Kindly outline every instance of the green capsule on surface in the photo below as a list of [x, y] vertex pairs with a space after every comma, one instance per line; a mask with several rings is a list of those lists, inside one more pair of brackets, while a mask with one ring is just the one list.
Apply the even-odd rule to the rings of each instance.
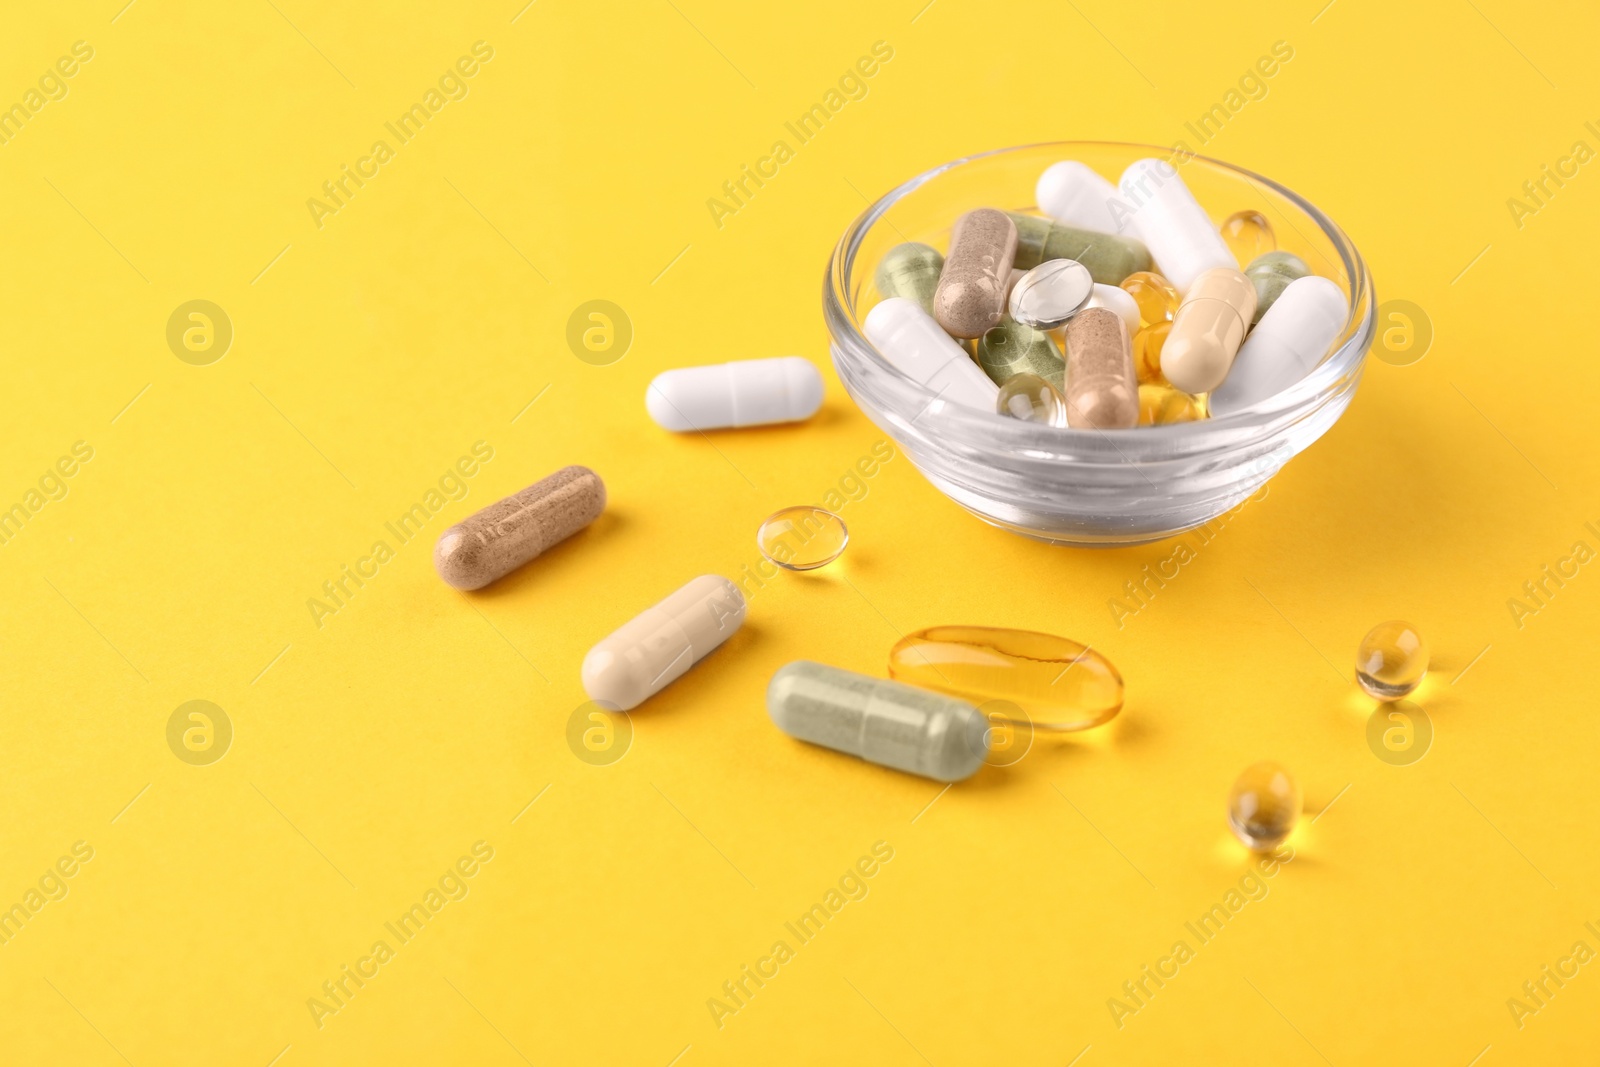
[[1261, 317], [1272, 305], [1291, 282], [1310, 275], [1311, 271], [1307, 264], [1294, 254], [1284, 251], [1271, 251], [1254, 258], [1245, 269], [1244, 273], [1253, 282], [1257, 296], [1257, 305], [1252, 324], [1259, 321]]
[[944, 256], [932, 246], [916, 242], [906, 242], [891, 248], [880, 261], [874, 276], [876, 287], [883, 298], [902, 297], [915, 302], [931, 315], [933, 311], [933, 298], [944, 264]]
[[1003, 385], [1015, 375], [1025, 373], [1036, 375], [1060, 389], [1064, 388], [1065, 361], [1055, 343], [1047, 333], [1016, 321], [1007, 313], [999, 325], [986, 332], [978, 341], [977, 361], [988, 377], [998, 385]]
[[1067, 226], [1048, 219], [1014, 212], [1007, 212], [1018, 229], [1018, 242], [1013, 267], [1028, 270], [1049, 259], [1074, 259], [1089, 269], [1095, 283], [1118, 285], [1131, 274], [1151, 269], [1152, 259], [1146, 246], [1140, 240]]

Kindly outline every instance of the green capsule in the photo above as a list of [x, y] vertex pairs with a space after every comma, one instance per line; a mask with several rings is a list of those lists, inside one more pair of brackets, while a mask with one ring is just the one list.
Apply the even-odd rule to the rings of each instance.
[[883, 298], [901, 297], [913, 300], [931, 315], [933, 298], [944, 263], [944, 256], [930, 245], [914, 242], [906, 242], [898, 245], [888, 251], [879, 263], [875, 275], [875, 284]]
[[1060, 389], [1064, 388], [1065, 362], [1054, 342], [1047, 333], [1017, 322], [1007, 313], [999, 325], [986, 332], [978, 341], [977, 359], [984, 372], [998, 385], [1003, 385], [1015, 375], [1023, 373], [1035, 374]]
[[1256, 257], [1243, 271], [1253, 282], [1257, 296], [1256, 312], [1252, 323], [1259, 322], [1261, 317], [1291, 282], [1310, 275], [1310, 269], [1304, 261], [1291, 253], [1284, 251], [1271, 251]]
[[1118, 285], [1132, 273], [1151, 270], [1152, 260], [1147, 247], [1140, 240], [1066, 226], [1049, 219], [1008, 211], [1018, 230], [1018, 243], [1013, 265], [1017, 269], [1028, 270], [1050, 259], [1073, 259], [1087, 267], [1096, 283]]

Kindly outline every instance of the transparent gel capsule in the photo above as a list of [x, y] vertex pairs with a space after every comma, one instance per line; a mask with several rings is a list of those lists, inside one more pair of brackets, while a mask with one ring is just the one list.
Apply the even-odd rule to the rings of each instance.
[[1042, 263], [1024, 273], [1011, 288], [1008, 301], [1010, 314], [1017, 322], [1042, 330], [1058, 328], [1085, 306], [1093, 293], [1094, 280], [1087, 267], [1072, 259], [1054, 259]]
[[1271, 851], [1283, 842], [1293, 829], [1302, 811], [1302, 797], [1299, 785], [1287, 770], [1275, 762], [1263, 761], [1246, 769], [1235, 782], [1228, 800], [1228, 818], [1231, 829], [1246, 846], [1257, 851]]
[[1067, 414], [1065, 401], [1059, 390], [1047, 380], [1035, 374], [1021, 373], [1010, 377], [998, 392], [996, 409], [999, 414], [1025, 421], [1032, 421], [1060, 428], [1067, 426]]
[[1429, 662], [1429, 652], [1425, 642], [1415, 628], [1402, 620], [1391, 620], [1374, 627], [1362, 640], [1357, 650], [1356, 669], [1358, 683], [1369, 695], [1381, 701], [1392, 701], [1405, 696], [1417, 688], [1426, 674]]
[[1140, 271], [1129, 275], [1120, 283], [1120, 287], [1133, 296], [1139, 308], [1142, 329], [1158, 323], [1173, 321], [1180, 299], [1178, 292], [1162, 275], [1148, 271]]
[[1163, 384], [1167, 381], [1161, 373], [1160, 359], [1163, 348], [1171, 329], [1171, 322], [1159, 322], [1141, 329], [1134, 337], [1132, 346], [1137, 380], [1143, 384]]
[[1154, 426], [1196, 421], [1205, 417], [1203, 405], [1198, 398], [1170, 386], [1155, 384], [1144, 384], [1139, 386], [1139, 426]]
[[1110, 661], [1089, 647], [1067, 639], [1033, 631], [977, 626], [940, 626], [911, 633], [893, 646], [889, 659], [889, 677], [911, 685], [959, 696], [987, 709], [1006, 706], [995, 702], [1007, 702], [1018, 707], [1033, 730], [1058, 732], [1084, 730], [1107, 722], [1120, 712], [1125, 694], [1122, 678]]
[[809, 571], [829, 564], [840, 556], [848, 543], [848, 530], [842, 519], [832, 512], [814, 506], [795, 506], [776, 511], [762, 523], [757, 533], [757, 545], [763, 556], [776, 565], [794, 571]]
[[1233, 214], [1223, 221], [1219, 228], [1221, 235], [1241, 267], [1262, 254], [1277, 249], [1275, 235], [1271, 224], [1258, 210], [1244, 210]]

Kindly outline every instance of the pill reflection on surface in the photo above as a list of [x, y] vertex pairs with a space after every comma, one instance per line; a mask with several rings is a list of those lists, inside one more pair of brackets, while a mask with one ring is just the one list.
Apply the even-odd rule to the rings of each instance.
[[606, 488], [597, 474], [584, 466], [567, 466], [521, 491], [484, 508], [442, 532], [435, 546], [433, 562], [442, 580], [461, 591], [479, 589], [515, 570], [594, 521], [606, 507]]
[[967, 778], [981, 766], [989, 751], [988, 720], [973, 704], [949, 696], [808, 661], [794, 661], [775, 672], [767, 691], [767, 709], [774, 724], [790, 736], [888, 767], [951, 783]]
[[621, 712], [632, 709], [670, 684], [735, 633], [745, 620], [746, 602], [736, 585], [719, 575], [705, 575], [695, 578], [600, 641], [587, 653], [581, 668], [583, 686], [591, 699]]

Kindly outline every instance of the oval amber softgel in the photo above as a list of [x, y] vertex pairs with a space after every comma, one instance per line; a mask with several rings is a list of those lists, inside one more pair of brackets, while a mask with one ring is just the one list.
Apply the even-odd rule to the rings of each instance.
[[1367, 633], [1358, 647], [1356, 663], [1357, 680], [1363, 690], [1380, 701], [1392, 701], [1408, 695], [1421, 683], [1428, 669], [1429, 653], [1426, 643], [1415, 628], [1402, 620], [1392, 620], [1380, 624]]
[[1199, 420], [1206, 416], [1202, 403], [1198, 398], [1169, 386], [1154, 384], [1141, 384], [1139, 388], [1139, 401], [1140, 407], [1139, 426], [1158, 426]]
[[1219, 228], [1224, 241], [1235, 256], [1242, 268], [1261, 254], [1277, 250], [1275, 234], [1270, 223], [1261, 212], [1252, 209], [1236, 212], [1223, 221]]
[[1292, 831], [1302, 811], [1302, 795], [1298, 783], [1286, 769], [1276, 762], [1264, 761], [1248, 767], [1235, 782], [1228, 800], [1228, 821], [1235, 835], [1248, 847], [1257, 851], [1271, 851], [1283, 842]]
[[1162, 376], [1160, 361], [1163, 348], [1171, 329], [1171, 322], [1159, 322], [1141, 329], [1134, 337], [1132, 344], [1133, 357], [1137, 379], [1142, 384], [1166, 384], [1166, 379]]
[[1139, 309], [1141, 328], [1147, 328], [1155, 324], [1172, 321], [1181, 299], [1175, 287], [1161, 275], [1150, 271], [1140, 271], [1129, 275], [1119, 285], [1133, 297]]
[[845, 549], [849, 537], [846, 525], [838, 515], [819, 507], [809, 506], [795, 506], [779, 510], [767, 518], [758, 529], [757, 544], [763, 556], [772, 563], [791, 571], [808, 571], [822, 567], [836, 560]]
[[980, 706], [992, 701], [1008, 701], [1018, 706], [1034, 730], [1063, 732], [1089, 729], [1111, 720], [1121, 709], [1124, 697], [1123, 679], [1110, 661], [1086, 645], [1056, 636], [1032, 631], [978, 626], [939, 626], [913, 632], [894, 645], [889, 656], [889, 677], [904, 683], [960, 696]]

